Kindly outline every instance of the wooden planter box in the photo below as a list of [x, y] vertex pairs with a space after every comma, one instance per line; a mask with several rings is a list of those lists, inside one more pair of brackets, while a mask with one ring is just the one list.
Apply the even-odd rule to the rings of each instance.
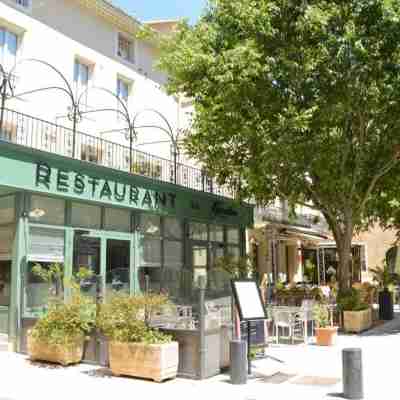
[[370, 308], [369, 309], [360, 311], [343, 311], [343, 318], [344, 330], [347, 332], [358, 333], [370, 328], [372, 325], [372, 312]]
[[78, 338], [72, 343], [68, 345], [49, 344], [49, 343], [37, 340], [31, 337], [28, 332], [27, 341], [27, 350], [30, 360], [38, 360], [51, 362], [60, 364], [64, 366], [81, 362], [83, 354], [84, 344], [84, 337]]
[[325, 328], [316, 328], [315, 330], [316, 340], [316, 344], [320, 346], [331, 346], [336, 344], [338, 327], [327, 327]]
[[176, 377], [178, 368], [178, 343], [174, 342], [162, 344], [125, 343], [115, 342], [109, 342], [109, 356], [110, 368], [113, 374], [117, 376], [124, 375], [151, 379], [157, 382], [161, 382], [166, 379]]

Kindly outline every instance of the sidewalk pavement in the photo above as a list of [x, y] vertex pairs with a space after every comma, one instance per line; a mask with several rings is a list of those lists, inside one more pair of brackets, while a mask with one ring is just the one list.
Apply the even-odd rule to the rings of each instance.
[[267, 358], [253, 362], [253, 374], [246, 385], [231, 385], [229, 374], [223, 374], [204, 381], [196, 381], [177, 378], [160, 384], [140, 379], [113, 377], [107, 369], [85, 364], [66, 368], [59, 366], [30, 362], [25, 356], [6, 352], [0, 353], [0, 400], [64, 400], [79, 399], [111, 400], [136, 399], [211, 400], [223, 397], [230, 400], [299, 399], [316, 400], [341, 398], [342, 387], [341, 376], [341, 350], [347, 347], [361, 347], [363, 352], [364, 390], [366, 400], [394, 399], [398, 397], [398, 364], [400, 336], [400, 319], [398, 315], [395, 320], [389, 322], [361, 335], [341, 335], [335, 347], [320, 347], [313, 345], [270, 345]]

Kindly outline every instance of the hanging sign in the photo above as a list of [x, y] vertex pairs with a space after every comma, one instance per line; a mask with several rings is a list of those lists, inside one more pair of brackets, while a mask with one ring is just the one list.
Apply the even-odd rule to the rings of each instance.
[[265, 309], [264, 307], [260, 290], [255, 280], [232, 280], [231, 282], [235, 300], [238, 308], [239, 314], [241, 321], [246, 321], [263, 320], [267, 318]]

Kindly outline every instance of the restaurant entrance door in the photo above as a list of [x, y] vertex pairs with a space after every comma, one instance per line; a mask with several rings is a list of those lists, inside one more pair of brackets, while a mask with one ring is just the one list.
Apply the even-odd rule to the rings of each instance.
[[[74, 272], [76, 273], [82, 266], [93, 272], [93, 277], [81, 280], [80, 285], [83, 293], [94, 298], [96, 306], [96, 312], [101, 303], [107, 301], [113, 294], [122, 292], [128, 294], [133, 293], [134, 287], [132, 278], [134, 273], [133, 258], [133, 239], [131, 235], [105, 232], [97, 232], [75, 231], [74, 240]], [[108, 365], [108, 355], [106, 339], [97, 332], [93, 332], [91, 339], [85, 346], [84, 361], [103, 365]]]

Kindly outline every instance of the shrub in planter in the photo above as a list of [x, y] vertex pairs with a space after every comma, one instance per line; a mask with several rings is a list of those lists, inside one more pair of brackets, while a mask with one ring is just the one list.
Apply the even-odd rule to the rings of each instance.
[[35, 325], [28, 333], [28, 352], [30, 359], [48, 361], [67, 365], [80, 362], [83, 355], [83, 348], [85, 337], [93, 328], [95, 320], [95, 305], [91, 299], [77, 292], [72, 294], [72, 298], [69, 303], [65, 303], [58, 301], [53, 301], [49, 306], [47, 314], [40, 318]]
[[97, 319], [97, 326], [109, 341], [109, 351], [110, 369], [114, 375], [126, 375], [151, 379], [160, 382], [166, 379], [176, 377], [178, 366], [178, 343], [172, 341], [170, 336], [162, 333], [147, 324], [152, 314], [167, 303], [167, 297], [159, 295], [131, 296], [123, 294], [117, 294], [107, 303], [101, 306]]
[[355, 288], [345, 290], [338, 292], [337, 302], [339, 310], [343, 312], [343, 320], [344, 330], [347, 332], [352, 332], [357, 333], [372, 327], [372, 311], [369, 305], [363, 302], [361, 298], [361, 292]]
[[316, 304], [313, 309], [313, 316], [316, 323], [315, 333], [316, 335], [316, 344], [322, 346], [330, 346], [336, 344], [338, 327], [336, 326], [332, 326], [330, 322], [330, 316], [328, 306], [325, 304]]

